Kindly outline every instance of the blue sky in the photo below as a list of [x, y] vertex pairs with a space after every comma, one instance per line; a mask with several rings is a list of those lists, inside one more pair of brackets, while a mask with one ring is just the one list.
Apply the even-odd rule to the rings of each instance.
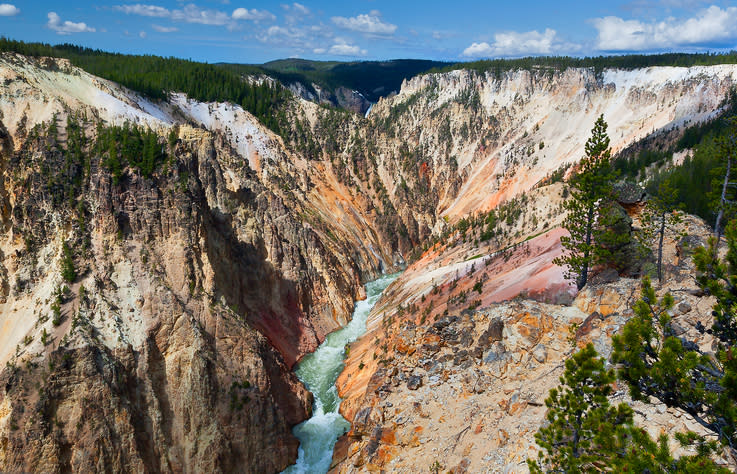
[[0, 0], [0, 34], [15, 39], [56, 43], [67, 42], [116, 52], [157, 54], [213, 62], [259, 63], [286, 57], [299, 57], [321, 60], [416, 58], [456, 61], [498, 57], [516, 57], [532, 55], [590, 55], [672, 51], [714, 51], [737, 49], [737, 5], [733, 2], [717, 0], [637, 0], [597, 2], [573, 0], [537, 1], [358, 0], [347, 2], [321, 0], [294, 2], [239, 0], [190, 0], [94, 1]]

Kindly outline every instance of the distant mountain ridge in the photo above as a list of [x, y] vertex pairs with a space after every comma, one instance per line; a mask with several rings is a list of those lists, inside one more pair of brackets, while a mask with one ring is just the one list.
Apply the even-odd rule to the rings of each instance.
[[278, 80], [291, 90], [305, 99], [346, 109], [362, 114], [366, 112], [372, 103], [376, 103], [381, 98], [399, 92], [403, 81], [434, 68], [448, 67], [451, 63], [428, 60], [401, 59], [385, 61], [364, 61], [358, 62], [316, 61], [295, 58], [271, 61], [261, 65], [219, 64], [224, 67], [244, 75], [252, 74], [255, 68], [263, 69], [264, 73]]

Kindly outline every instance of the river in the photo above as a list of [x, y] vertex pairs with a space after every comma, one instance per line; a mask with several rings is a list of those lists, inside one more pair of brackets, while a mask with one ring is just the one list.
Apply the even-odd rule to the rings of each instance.
[[284, 470], [285, 474], [320, 473], [327, 473], [331, 464], [333, 449], [338, 438], [350, 428], [350, 423], [337, 412], [341, 402], [335, 383], [344, 366], [345, 346], [365, 333], [367, 316], [385, 288], [400, 275], [399, 273], [385, 276], [366, 284], [366, 299], [356, 303], [352, 319], [346, 326], [328, 335], [323, 343], [312, 353], [304, 357], [297, 366], [296, 375], [314, 395], [313, 416], [294, 428], [294, 434], [301, 441], [297, 463]]

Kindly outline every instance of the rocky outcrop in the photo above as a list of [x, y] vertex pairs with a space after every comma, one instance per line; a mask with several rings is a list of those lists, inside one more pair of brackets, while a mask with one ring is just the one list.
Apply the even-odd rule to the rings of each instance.
[[[526, 458], [536, 456], [535, 434], [546, 418], [545, 400], [550, 389], [558, 385], [565, 361], [575, 349], [592, 342], [601, 355], [608, 358], [611, 352], [611, 336], [619, 331], [632, 314], [632, 306], [639, 296], [639, 280], [622, 278], [613, 283], [587, 285], [570, 305], [552, 305], [521, 298], [464, 311], [450, 311], [417, 324], [415, 311], [387, 312], [381, 323], [381, 330], [371, 333], [373, 353], [362, 354], [352, 345], [347, 367], [337, 383], [342, 394], [357, 380], [365, 380], [360, 396], [349, 399], [340, 411], [353, 422], [351, 431], [338, 442], [333, 458], [332, 473], [374, 472], [379, 470], [417, 472], [439, 470], [454, 472], [527, 472]], [[673, 314], [674, 328], [696, 341], [704, 351], [711, 352], [712, 337], [699, 332], [698, 326], [707, 322], [712, 299], [695, 295], [692, 264], [686, 262], [682, 267], [672, 268], [668, 280], [658, 292], [672, 291], [676, 300]], [[655, 437], [663, 432], [670, 434], [673, 450], [681, 449], [671, 434], [690, 430], [703, 434], [702, 427], [688, 415], [661, 404], [645, 404], [628, 398], [626, 386], [618, 385], [612, 397], [616, 402], [625, 401], [635, 409], [637, 423]], [[701, 220], [688, 217], [683, 228], [668, 234], [668, 252], [674, 252], [681, 231], [686, 230], [693, 235], [708, 235], [709, 231]], [[361, 368], [351, 362], [355, 356], [365, 361]], [[365, 362], [373, 358], [379, 359], [376, 365]], [[425, 309], [418, 303], [420, 314]]]

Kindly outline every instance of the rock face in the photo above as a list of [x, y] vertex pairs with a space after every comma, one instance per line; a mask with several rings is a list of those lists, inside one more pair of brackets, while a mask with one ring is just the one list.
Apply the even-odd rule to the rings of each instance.
[[[546, 409], [544, 402], [550, 389], [558, 385], [565, 361], [575, 349], [592, 342], [601, 355], [608, 358], [611, 352], [611, 336], [619, 331], [632, 314], [632, 305], [639, 296], [639, 280], [622, 278], [615, 282], [587, 285], [569, 305], [552, 305], [524, 298], [491, 304], [480, 309], [440, 314], [419, 325], [416, 319], [430, 304], [400, 313], [388, 310], [378, 330], [367, 335], [374, 342], [369, 353], [361, 353], [362, 340], [352, 347], [346, 369], [338, 381], [339, 392], [350, 397], [341, 407], [341, 412], [354, 423], [352, 430], [340, 440], [334, 454], [332, 473], [372, 472], [423, 472], [437, 468], [454, 472], [527, 472], [526, 458], [536, 456], [535, 434], [545, 419]], [[688, 264], [671, 271], [669, 279], [659, 292], [676, 290], [675, 326], [695, 340], [704, 351], [711, 351], [712, 337], [698, 332], [698, 324], [706, 322], [713, 300], [683, 290], [693, 290], [692, 266]], [[652, 436], [689, 430], [704, 433], [699, 424], [688, 416], [660, 404], [651, 405], [629, 400], [626, 386], [618, 385], [612, 397], [615, 402], [625, 401], [635, 408], [637, 424], [648, 430]], [[686, 230], [692, 235], [708, 236], [709, 231], [701, 220], [688, 218], [682, 228], [667, 235], [668, 252], [673, 252], [681, 231]], [[364, 363], [375, 357], [379, 361], [375, 365]], [[358, 360], [365, 361], [360, 370], [354, 362]], [[672, 447], [678, 452], [677, 442], [671, 437]], [[578, 329], [571, 334], [572, 323]]]
[[[409, 254], [433, 236], [438, 238], [388, 291], [369, 321], [369, 335], [356, 345], [339, 382], [346, 416], [357, 419], [340, 471], [351, 465], [384, 465], [401, 450], [448, 430], [406, 422], [437, 406], [483, 396], [500, 406], [498, 440], [529, 442], [532, 426], [517, 437], [514, 416], [530, 405], [538, 417], [540, 396], [523, 393], [521, 381], [533, 376], [551, 384], [567, 350], [559, 335], [570, 321], [581, 321], [581, 337], [604, 341], [599, 325], [607, 320], [606, 332], [622, 323], [624, 302], [606, 290], [588, 298], [578, 295], [575, 308], [555, 306], [573, 301], [574, 291], [552, 259], [559, 254], [561, 185], [535, 187], [564, 164], [578, 160], [593, 119], [605, 110], [615, 150], [653, 130], [711, 117], [734, 82], [737, 66], [606, 72], [600, 77], [582, 69], [550, 74], [516, 71], [499, 78], [465, 71], [419, 77], [406, 82], [398, 95], [383, 100], [365, 117], [294, 98], [279, 111], [285, 122], [278, 136], [237, 105], [196, 102], [179, 93], [157, 103], [72, 66], [68, 61], [0, 54], [0, 450], [0, 471], [277, 472], [295, 460], [298, 445], [290, 429], [309, 414], [312, 399], [289, 369], [348, 319], [367, 279], [404, 265]], [[111, 147], [94, 147], [100, 129], [128, 124], [152, 129], [167, 157], [149, 174], [133, 166], [114, 171]], [[469, 435], [486, 433], [475, 408], [455, 405], [464, 422], [453, 420], [455, 444], [470, 452]], [[449, 232], [452, 226], [495, 207], [502, 223], [485, 237], [477, 225], [467, 232]], [[457, 459], [449, 455], [443, 461], [471, 471], [486, 465], [466, 453]], [[385, 397], [406, 392], [419, 404], [387, 425], [403, 401]], [[685, 240], [671, 253], [677, 269], [689, 266]], [[361, 99], [343, 91], [341, 100], [363, 111]], [[617, 296], [635, 288], [626, 278], [615, 285]], [[501, 391], [488, 389], [505, 373], [512, 376]], [[72, 138], [75, 125], [83, 130], [76, 144]], [[530, 443], [504, 456], [520, 456]]]
[[[243, 465], [253, 472], [281, 470], [296, 455], [297, 444], [289, 430], [310, 411], [311, 398], [288, 369], [301, 352], [315, 345], [319, 334], [309, 320], [319, 318], [304, 303], [326, 288], [314, 285], [308, 288], [284, 279], [284, 269], [315, 275], [324, 251], [309, 230], [292, 220], [282, 202], [243, 173], [245, 187], [231, 192], [222, 182], [228, 154], [207, 134], [183, 129], [173, 176], [157, 180], [141, 179], [133, 175], [116, 186], [93, 160], [88, 189], [79, 200], [90, 210], [74, 217], [70, 208], [50, 204], [36, 164], [55, 160], [32, 144], [10, 159], [16, 169], [24, 169], [20, 183], [5, 182], [13, 194], [4, 259], [11, 291], [3, 313], [3, 384], [3, 449], [0, 463], [4, 469], [28, 471], [112, 469], [118, 471], [240, 470]], [[62, 288], [56, 255], [63, 239], [74, 249], [78, 278], [58, 300], [54, 289]], [[12, 342], [14, 328], [30, 323], [24, 341]], [[277, 245], [287, 255], [276, 260], [268, 250]], [[25, 240], [28, 252], [21, 254], [12, 250]], [[227, 205], [241, 209], [241, 215], [225, 214]], [[309, 265], [297, 255], [313, 252]], [[282, 232], [292, 238], [288, 247], [282, 243]], [[271, 230], [271, 236], [256, 232], [254, 228]], [[11, 319], [16, 311], [25, 321]], [[48, 321], [56, 310], [59, 320]], [[76, 221], [71, 230], [62, 227]]]
[[[5, 78], [0, 95], [0, 110], [10, 123], [0, 123], [2, 153], [0, 261], [3, 301], [0, 307], [0, 471], [113, 471], [279, 472], [296, 459], [298, 443], [290, 429], [309, 415], [312, 398], [291, 372], [292, 364], [348, 319], [364, 279], [392, 265], [391, 239], [378, 240], [365, 205], [316, 167], [301, 176], [276, 137], [243, 111], [227, 110], [248, 126], [248, 141], [219, 130], [219, 109], [192, 103], [180, 108], [166, 103], [155, 105], [115, 85], [94, 78], [62, 61], [32, 60], [13, 55], [3, 55], [0, 72]], [[168, 163], [148, 178], [130, 167], [117, 180], [105, 164], [106, 155], [86, 145], [82, 169], [73, 164], [67, 117], [82, 124], [86, 141], [94, 142], [97, 117], [107, 123], [138, 122], [167, 133], [178, 120], [210, 121], [210, 132], [181, 124], [176, 130]], [[332, 183], [332, 195], [345, 196], [339, 205], [348, 222], [323, 219], [337, 204], [312, 199], [308, 175], [321, 176], [318, 184]], [[77, 277], [64, 283], [61, 271], [68, 246]], [[330, 197], [324, 188], [313, 195]], [[244, 156], [260, 165], [252, 169]]]

